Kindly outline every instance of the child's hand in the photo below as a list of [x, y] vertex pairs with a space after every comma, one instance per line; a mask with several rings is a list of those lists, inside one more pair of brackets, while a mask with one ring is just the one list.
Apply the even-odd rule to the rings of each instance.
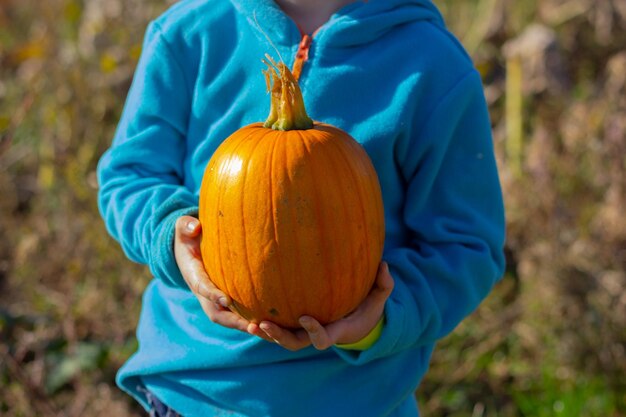
[[175, 228], [174, 251], [177, 264], [187, 285], [198, 299], [204, 311], [211, 321], [226, 327], [238, 330], [259, 336], [271, 341], [272, 339], [262, 332], [259, 334], [257, 325], [246, 320], [228, 309], [231, 302], [229, 297], [221, 291], [211, 282], [202, 262], [200, 249], [201, 233], [201, 225], [197, 218], [189, 216], [182, 216], [177, 220]]
[[362, 339], [372, 331], [382, 317], [385, 303], [393, 290], [394, 282], [386, 262], [382, 262], [379, 267], [375, 286], [357, 309], [344, 318], [324, 326], [312, 317], [304, 316], [299, 319], [303, 329], [292, 331], [282, 328], [271, 322], [264, 321], [260, 323], [259, 328], [251, 328], [254, 334], [261, 336], [263, 332], [277, 343], [290, 350], [298, 350], [312, 344], [319, 350], [324, 350], [336, 344], [347, 344], [356, 342]]

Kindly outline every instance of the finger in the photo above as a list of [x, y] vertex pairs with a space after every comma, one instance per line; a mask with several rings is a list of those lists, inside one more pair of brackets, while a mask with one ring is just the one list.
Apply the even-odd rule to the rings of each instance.
[[211, 301], [199, 298], [202, 308], [211, 321], [222, 326], [251, 334], [262, 338], [271, 342], [274, 342], [266, 333], [261, 330], [257, 324], [252, 323], [235, 313], [211, 302]]
[[311, 342], [306, 331], [298, 330], [293, 332], [283, 328], [269, 321], [264, 321], [259, 324], [260, 328], [276, 343], [289, 350], [296, 351], [308, 346], [312, 343]]
[[258, 337], [262, 338], [271, 342], [274, 342], [274, 339], [270, 338], [268, 334], [266, 333], [260, 328], [258, 324], [250, 322], [247, 326], [247, 329], [246, 329], [248, 333]]
[[364, 316], [370, 317], [375, 316], [379, 318], [382, 314], [386, 302], [393, 290], [394, 286], [394, 282], [389, 270], [388, 264], [385, 261], [380, 263], [375, 284], [370, 292], [360, 305], [354, 311], [347, 315], [344, 319], [350, 321], [359, 320]]
[[249, 324], [249, 322], [240, 316], [227, 309], [225, 309], [209, 300], [198, 298], [202, 308], [211, 321], [222, 326], [246, 332]]
[[193, 292], [199, 296], [209, 300], [224, 309], [229, 309], [231, 305], [231, 299], [211, 282], [208, 276], [202, 271], [196, 270], [190, 273], [190, 287]]
[[326, 330], [318, 321], [311, 317], [307, 316], [302, 316], [299, 321], [300, 324], [308, 334], [310, 340], [314, 347], [319, 350], [323, 350], [327, 349], [332, 346], [334, 342]]
[[177, 220], [175, 230], [176, 235], [175, 239], [175, 254], [176, 260], [182, 275], [191, 291], [198, 295], [208, 299], [224, 307], [229, 307], [231, 300], [210, 281], [203, 264], [200, 251], [200, 237], [201, 227], [199, 222], [196, 218], [189, 216], [182, 216]]
[[377, 296], [385, 299], [386, 300], [392, 292], [394, 287], [394, 281], [389, 269], [388, 263], [383, 261], [379, 266], [377, 277], [375, 282], [375, 286], [372, 292], [377, 293]]
[[202, 262], [196, 259], [190, 259], [181, 266], [181, 272], [192, 292], [212, 302], [225, 308], [229, 307], [231, 303], [230, 298], [213, 284], [205, 271]]
[[[383, 315], [386, 302], [393, 290], [394, 286], [394, 282], [386, 262], [381, 262], [374, 287], [360, 305], [352, 312], [341, 320], [331, 323], [324, 328], [330, 341], [334, 344], [339, 343], [351, 343], [364, 337], [371, 331]], [[316, 336], [311, 336], [312, 343], [315, 344]]]
[[180, 235], [192, 238], [196, 237], [200, 234], [201, 230], [201, 226], [199, 221], [197, 218], [190, 216], [182, 216], [177, 219], [176, 224], [176, 232], [180, 233]]

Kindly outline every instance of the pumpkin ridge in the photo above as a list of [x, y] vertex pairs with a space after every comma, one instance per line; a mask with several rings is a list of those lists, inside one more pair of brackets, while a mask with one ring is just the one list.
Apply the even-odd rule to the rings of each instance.
[[[381, 194], [380, 184], [376, 181], [367, 181], [367, 190], [366, 196], [369, 196], [370, 199], [368, 207], [375, 206], [377, 213], [377, 217], [382, 218], [384, 223], [384, 209], [382, 199], [379, 200], [374, 197]], [[373, 167], [373, 163], [370, 159], [364, 160], [355, 160], [356, 164], [361, 167], [362, 171], [369, 171]], [[353, 142], [349, 144], [353, 147], [360, 147], [363, 152], [365, 150], [357, 142]], [[380, 230], [377, 232], [381, 233], [381, 237], [384, 241], [384, 230]]]
[[[342, 159], [342, 155], [337, 152], [332, 152], [329, 150], [326, 152], [332, 156], [326, 159], [337, 172], [341, 167], [341, 165], [338, 159]], [[347, 220], [351, 218], [352, 214], [344, 198], [339, 198], [343, 214], [343, 219]], [[353, 267], [354, 267], [353, 263], [356, 258], [353, 245], [347, 245], [349, 249], [349, 259], [352, 261], [350, 267], [349, 265], [349, 270], [355, 273]], [[350, 183], [345, 176], [339, 175], [337, 179], [341, 183], [340, 189], [346, 189], [345, 185]], [[338, 145], [335, 143], [338, 139], [332, 137], [328, 142], [333, 142], [333, 145]], [[325, 130], [321, 130], [326, 134], [329, 133]], [[332, 291], [333, 296], [335, 296], [336, 292]], [[338, 297], [332, 297], [336, 300]], [[336, 150], [339, 147], [335, 146]], [[351, 227], [351, 232], [353, 231]]]
[[[298, 209], [292, 192], [293, 188], [291, 174], [293, 173], [287, 172], [286, 177], [289, 181], [289, 195], [286, 195], [292, 206], [289, 210], [290, 218], [290, 222], [292, 225], [297, 224], [297, 215], [296, 210]], [[293, 256], [295, 260], [295, 264], [297, 267], [296, 276], [292, 277], [292, 279], [302, 279], [302, 255], [300, 249], [300, 241], [298, 244], [293, 246]], [[295, 130], [290, 134], [298, 137], [296, 141], [294, 137], [289, 139], [295, 144], [291, 146], [304, 146], [303, 154], [306, 154], [306, 148], [303, 142], [303, 138], [299, 130]], [[288, 152], [284, 142], [282, 147], [285, 152], [285, 159], [286, 161], [285, 168], [290, 166], [289, 156], [296, 152]], [[293, 237], [299, 241], [305, 235], [294, 232]], [[299, 294], [289, 294], [289, 300], [294, 298], [298, 299], [301, 298]], [[296, 317], [292, 310], [291, 316]], [[308, 312], [308, 306], [304, 309]], [[298, 288], [296, 285], [294, 288]]]
[[[276, 215], [277, 211], [274, 205], [275, 197], [276, 192], [274, 188], [274, 180], [276, 173], [275, 164], [276, 166], [276, 155], [279, 141], [285, 141], [285, 131], [273, 131], [266, 136], [272, 140], [272, 150], [270, 156], [270, 168], [269, 195], [270, 207], [272, 218], [272, 224], [277, 251], [281, 251], [279, 239]], [[282, 297], [276, 297], [285, 300], [288, 296], [286, 287], [282, 279], [280, 282]], [[281, 261], [282, 256], [277, 256], [277, 260], [279, 275], [282, 277], [284, 273], [284, 266]], [[287, 302], [283, 304], [289, 311], [289, 317], [293, 317], [294, 312], [291, 303]], [[278, 137], [273, 136], [278, 134]]]
[[[358, 205], [359, 209], [359, 213], [362, 220], [364, 230], [362, 231], [367, 238], [370, 232], [366, 214], [363, 205], [365, 199], [363, 194], [363, 190], [355, 174], [353, 169], [349, 169], [348, 172], [359, 198], [360, 204]], [[332, 140], [332, 145], [336, 147], [340, 156], [346, 165], [352, 166], [352, 159], [347, 156], [344, 150], [344, 147], [339, 145], [339, 140]], [[370, 252], [371, 250], [368, 239], [364, 239], [367, 245], [365, 249], [366, 265], [370, 266]], [[344, 138], [339, 139], [345, 142]], [[361, 146], [360, 144], [356, 144], [357, 146]], [[357, 281], [360, 283], [363, 281]]]
[[[317, 197], [324, 194], [320, 192], [316, 179], [317, 178], [322, 178], [316, 170], [316, 164], [312, 162], [312, 152], [310, 146], [311, 138], [303, 133], [302, 131], [297, 131], [301, 139], [305, 151], [306, 165], [310, 170], [313, 178], [313, 193], [315, 194], [315, 198], [310, 199], [314, 202], [315, 209], [314, 210], [317, 224], [319, 225], [320, 241], [324, 243], [326, 234], [327, 226], [324, 222], [325, 218], [320, 207], [319, 201], [322, 201]], [[324, 280], [327, 287], [331, 287], [329, 281], [333, 279], [332, 275], [328, 269], [333, 269], [334, 265], [330, 266], [327, 262], [321, 262], [324, 270]], [[334, 299], [332, 299], [334, 292], [332, 291], [324, 291], [330, 295], [331, 299], [329, 304], [334, 308], [335, 306]], [[307, 311], [311, 306], [307, 305]], [[318, 302], [318, 300], [311, 300], [314, 302]], [[324, 248], [320, 248], [322, 251]]]
[[[290, 186], [286, 188], [290, 191], [286, 197], [290, 203], [289, 212], [289, 221], [292, 226], [297, 223], [296, 213], [297, 207], [294, 203], [295, 201], [293, 190], [295, 187], [293, 186], [292, 173], [286, 168], [290, 167], [290, 157], [294, 152], [289, 152], [285, 142], [281, 142], [281, 147], [285, 154], [285, 162], [284, 167], [285, 171], [285, 178]], [[297, 280], [301, 280], [302, 264], [302, 255], [300, 252], [299, 244], [295, 244], [292, 248], [294, 262], [296, 266], [296, 272], [299, 276], [290, 277], [290, 279]], [[288, 140], [292, 142], [294, 147], [298, 146], [296, 144], [302, 145], [302, 137], [299, 131], [294, 130], [288, 136], [298, 136], [295, 138], [284, 138], [281, 140]], [[301, 298], [298, 293], [301, 287], [294, 284], [291, 288], [291, 293], [285, 295], [291, 300], [296, 300]], [[290, 313], [291, 317], [297, 317], [291, 306], [291, 302], [290, 305]], [[292, 236], [299, 241], [300, 239], [300, 234], [294, 232]], [[285, 132], [283, 135], [287, 135]]]
[[[227, 238], [231, 235], [225, 232], [226, 241], [226, 245], [222, 245], [220, 237], [218, 235], [219, 243], [219, 247], [221, 248], [225, 246], [227, 250], [226, 253], [230, 256], [222, 257], [220, 252], [218, 257], [220, 264], [222, 276], [222, 286], [224, 287], [223, 292], [228, 294], [236, 301], [240, 301], [242, 297], [238, 290], [237, 286], [229, 286], [229, 280], [233, 277], [227, 277], [224, 272], [223, 259], [227, 259], [227, 262], [231, 264], [228, 269], [232, 271], [233, 260], [231, 250], [232, 244], [232, 240]], [[230, 149], [228, 154], [237, 154], [239, 150], [248, 140], [248, 139], [254, 135], [254, 130], [251, 130], [248, 134], [239, 141], [235, 142], [235, 145]], [[222, 181], [218, 190], [218, 207], [222, 208], [222, 200], [228, 184], [226, 182]]]
[[[248, 237], [246, 223], [246, 210], [245, 197], [247, 193], [243, 191], [241, 198], [241, 205], [243, 237], [243, 241], [245, 257], [245, 262], [248, 272], [248, 277], [254, 296], [255, 304], [253, 310], [260, 310], [261, 308], [259, 300], [261, 299], [259, 289], [255, 284], [255, 280], [252, 279], [253, 273], [250, 263], [250, 258], [251, 258], [249, 250]], [[246, 183], [250, 176], [249, 173], [251, 163], [253, 159], [248, 155], [253, 155], [261, 143], [264, 135], [260, 138], [257, 138], [249, 149], [246, 149], [246, 161], [245, 174], [241, 185], [241, 189], [246, 190]], [[243, 140], [242, 143], [247, 142], [247, 140]], [[256, 132], [249, 136], [256, 135]]]
[[[216, 231], [217, 247], [216, 247], [218, 252], [217, 256], [211, 252], [211, 257], [215, 259], [215, 266], [217, 270], [219, 266], [220, 284], [218, 285], [216, 284], [217, 287], [222, 290], [226, 293], [230, 295], [231, 299], [233, 294], [230, 292], [226, 283], [224, 265], [224, 261], [221, 255], [221, 248], [225, 245], [222, 245], [222, 236], [221, 229], [219, 222], [219, 216], [216, 222], [218, 231]], [[216, 204], [217, 208], [221, 211], [223, 192], [223, 184], [220, 184], [216, 194], [216, 198], [217, 200]], [[209, 277], [213, 282], [219, 277], [211, 277], [209, 273]], [[203, 230], [203, 234], [208, 231]], [[222, 286], [225, 288], [220, 288]]]

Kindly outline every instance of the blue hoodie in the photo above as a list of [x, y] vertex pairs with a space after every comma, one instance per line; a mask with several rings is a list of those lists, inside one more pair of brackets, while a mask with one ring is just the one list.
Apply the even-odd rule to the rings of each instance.
[[364, 352], [334, 347], [322, 352], [311, 347], [295, 352], [238, 331], [211, 323], [186, 285], [175, 263], [172, 249], [175, 221], [180, 215], [197, 213], [198, 195], [204, 168], [218, 144], [240, 127], [266, 118], [270, 108], [260, 59], [267, 53], [277, 56], [269, 36], [284, 62], [292, 64], [303, 34], [272, 0], [181, 0], [148, 26], [143, 51], [114, 141], [99, 163], [99, 206], [108, 229], [130, 259], [148, 265], [154, 277], [145, 291], [138, 331], [139, 349], [119, 371], [117, 383], [146, 407], [146, 398], [137, 388], [145, 385], [164, 402], [185, 416], [319, 417], [324, 416], [417, 416], [414, 392], [426, 372], [434, 344], [477, 307], [503, 273], [504, 212], [488, 117], [481, 81], [463, 47], [446, 29], [438, 11], [429, 0], [374, 0], [353, 3], [339, 10], [314, 36], [299, 80], [310, 117], [345, 129], [365, 147], [378, 173], [384, 198], [386, 237], [384, 255], [396, 284], [385, 308], [385, 326], [379, 339]]

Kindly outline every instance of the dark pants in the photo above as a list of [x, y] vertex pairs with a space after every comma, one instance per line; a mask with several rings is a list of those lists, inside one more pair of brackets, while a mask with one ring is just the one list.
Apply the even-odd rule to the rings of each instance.
[[142, 387], [138, 387], [139, 392], [143, 392], [146, 397], [150, 407], [149, 417], [153, 417], [183, 417], [182, 416], [165, 404], [155, 395], [150, 391]]

